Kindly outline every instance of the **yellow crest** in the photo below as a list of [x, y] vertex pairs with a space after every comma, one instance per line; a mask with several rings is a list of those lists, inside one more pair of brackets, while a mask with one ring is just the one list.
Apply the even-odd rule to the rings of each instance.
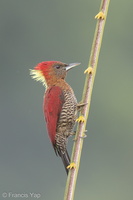
[[30, 74], [33, 80], [34, 79], [37, 81], [42, 82], [45, 87], [47, 87], [45, 79], [43, 74], [42, 74], [41, 70], [34, 70], [30, 69]]

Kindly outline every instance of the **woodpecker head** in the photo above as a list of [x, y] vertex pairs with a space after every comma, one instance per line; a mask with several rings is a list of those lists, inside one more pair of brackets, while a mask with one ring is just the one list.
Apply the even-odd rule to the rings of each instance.
[[37, 63], [37, 67], [36, 65], [33, 70], [30, 70], [30, 74], [34, 80], [42, 82], [47, 88], [47, 85], [51, 85], [55, 83], [58, 79], [65, 79], [67, 72], [67, 71], [76, 66], [80, 64], [81, 63], [76, 63], [66, 64], [59, 61], [44, 61], [46, 62], [42, 62], [38, 64]]

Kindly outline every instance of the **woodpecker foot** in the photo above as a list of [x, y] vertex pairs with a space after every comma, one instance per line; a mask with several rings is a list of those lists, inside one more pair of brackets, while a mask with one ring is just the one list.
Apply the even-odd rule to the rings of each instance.
[[70, 136], [76, 135], [76, 131], [74, 131], [70, 133]]
[[93, 72], [93, 68], [92, 67], [88, 67], [84, 72], [85, 75], [85, 73], [92, 74]]
[[71, 163], [69, 163], [71, 164], [67, 166], [67, 169], [75, 169], [76, 168], [76, 164], [73, 162]]
[[95, 19], [100, 19], [104, 20], [105, 19], [105, 15], [101, 10], [95, 17]]
[[88, 104], [89, 103], [78, 103], [77, 106], [77, 111], [79, 112], [82, 108], [84, 106]]
[[68, 137], [71, 136], [75, 135], [76, 133], [76, 131], [72, 132], [65, 132], [64, 135]]
[[76, 122], [80, 123], [81, 121], [81, 123], [86, 121], [85, 120], [84, 116], [80, 115], [82, 116], [78, 116], [80, 117], [76, 119]]

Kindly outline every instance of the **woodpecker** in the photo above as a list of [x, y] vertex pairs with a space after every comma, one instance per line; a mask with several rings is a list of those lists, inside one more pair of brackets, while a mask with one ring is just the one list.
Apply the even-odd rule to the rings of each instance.
[[68, 138], [71, 135], [73, 135], [73, 130], [75, 123], [76, 119], [77, 107], [77, 100], [74, 93], [72, 88], [70, 86], [65, 80], [68, 70], [80, 64], [81, 63], [76, 63], [66, 64], [59, 61], [47, 61], [39, 63], [35, 66], [33, 70], [30, 71], [32, 78], [43, 83], [44, 86], [45, 84], [46, 90], [44, 94], [43, 109], [47, 130], [51, 142], [55, 151], [56, 155], [60, 156], [62, 160], [67, 174], [68, 174], [68, 170], [67, 167], [70, 163], [70, 158], [67, 151], [66, 147]]

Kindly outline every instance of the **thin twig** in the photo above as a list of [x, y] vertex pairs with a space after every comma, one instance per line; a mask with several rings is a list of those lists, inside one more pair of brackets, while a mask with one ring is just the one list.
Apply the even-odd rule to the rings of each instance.
[[105, 23], [107, 16], [108, 9], [110, 0], [102, 0], [100, 8], [100, 10], [105, 16], [105, 18], [103, 19], [98, 19], [96, 26], [93, 42], [92, 47], [90, 58], [88, 66], [88, 69], [92, 69], [91, 71], [87, 73], [85, 82], [83, 94], [82, 98], [82, 102], [87, 103], [82, 109], [83, 110], [79, 113], [84, 117], [85, 121], [83, 122], [79, 122], [77, 129], [75, 140], [73, 147], [71, 159], [71, 161], [75, 163], [76, 164], [76, 168], [70, 169], [67, 180], [64, 198], [64, 200], [72, 200], [74, 199], [74, 195], [76, 184], [79, 167], [81, 154], [83, 143], [85, 130], [89, 112], [90, 107], [91, 97], [94, 81], [95, 76], [96, 72], [99, 54], [102, 41], [102, 39]]

